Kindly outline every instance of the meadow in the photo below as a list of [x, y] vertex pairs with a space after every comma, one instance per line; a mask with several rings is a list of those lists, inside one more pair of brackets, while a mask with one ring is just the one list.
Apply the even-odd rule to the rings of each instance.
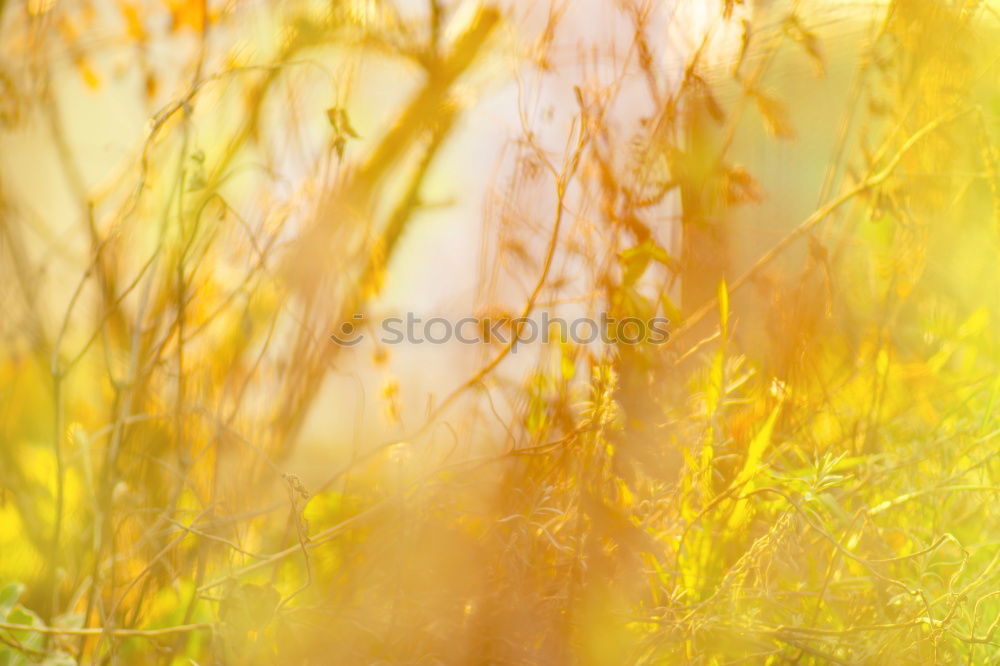
[[[579, 664], [583, 665], [1000, 664], [1000, 224], [1000, 6], [991, 0], [540, 0], [0, 0], [0, 666], [96, 664]], [[472, 342], [377, 335], [414, 317], [482, 335]], [[608, 337], [608, 320], [662, 323], [659, 336]], [[598, 323], [587, 340], [547, 318]]]

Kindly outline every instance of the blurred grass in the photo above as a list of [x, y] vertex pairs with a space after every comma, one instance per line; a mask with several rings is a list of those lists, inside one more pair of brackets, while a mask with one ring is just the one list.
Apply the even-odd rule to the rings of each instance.
[[[837, 3], [596, 3], [593, 7], [370, 2], [223, 4], [167, 1], [0, 4], [0, 253], [0, 332], [0, 664], [149, 663], [998, 664], [1000, 597], [998, 360], [1000, 189], [997, 13], [990, 3], [901, 0], [846, 9]], [[473, 168], [455, 157], [484, 152], [462, 124], [498, 111], [475, 102], [491, 85], [516, 102], [515, 125], [482, 207], [480, 275], [454, 276], [484, 310], [671, 318], [670, 343], [600, 348], [561, 341], [512, 354], [511, 345], [488, 346], [471, 357], [445, 347], [440, 365], [405, 376], [408, 349], [332, 346], [327, 335], [355, 312], [376, 313], [397, 252], [440, 207], [426, 198], [430, 175]], [[408, 101], [379, 109], [380, 85]], [[679, 34], [690, 42], [683, 66], [674, 65]], [[330, 383], [353, 372], [358, 382], [333, 392]], [[457, 389], [436, 396], [429, 386], [443, 378]], [[360, 404], [353, 433], [342, 404]]]

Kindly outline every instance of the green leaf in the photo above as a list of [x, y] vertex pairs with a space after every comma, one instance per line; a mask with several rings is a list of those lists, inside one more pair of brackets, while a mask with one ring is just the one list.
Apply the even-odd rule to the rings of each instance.
[[[41, 651], [44, 646], [45, 638], [41, 633], [29, 631], [13, 631], [9, 633], [22, 645], [29, 650]], [[32, 626], [40, 626], [42, 623], [40, 618], [34, 613], [25, 609], [17, 607], [11, 610], [7, 616], [7, 622], [14, 624]]]
[[[773, 429], [781, 408], [781, 402], [774, 407], [768, 418], [750, 442], [747, 449], [746, 460], [742, 469], [733, 482], [734, 487], [739, 487], [749, 483], [753, 478], [760, 466], [764, 451], [771, 445]], [[730, 528], [740, 527], [745, 521], [748, 515], [748, 503], [747, 499], [740, 499], [729, 518], [728, 523]]]
[[22, 584], [17, 582], [10, 582], [0, 589], [0, 618], [6, 618], [8, 614], [15, 605], [26, 587]]
[[642, 250], [642, 246], [638, 246], [624, 251], [620, 254], [624, 264], [623, 287], [629, 287], [636, 283], [643, 275], [649, 263], [650, 255]]
[[619, 256], [624, 268], [623, 285], [627, 287], [632, 285], [640, 279], [645, 272], [651, 260], [661, 264], [672, 270], [677, 270], [677, 261], [668, 254], [666, 250], [650, 239], [646, 239], [640, 244], [622, 251]]

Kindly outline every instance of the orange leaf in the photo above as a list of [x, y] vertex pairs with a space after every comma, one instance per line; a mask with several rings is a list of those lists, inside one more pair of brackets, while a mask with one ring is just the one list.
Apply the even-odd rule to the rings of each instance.
[[142, 43], [146, 40], [147, 34], [135, 4], [128, 2], [124, 2], [120, 4], [120, 11], [125, 22], [127, 35], [131, 38]]
[[170, 12], [172, 21], [171, 26], [171, 31], [177, 31], [186, 26], [191, 28], [197, 32], [202, 32], [204, 28], [205, 10], [205, 6], [201, 0], [167, 0], [168, 8]]

